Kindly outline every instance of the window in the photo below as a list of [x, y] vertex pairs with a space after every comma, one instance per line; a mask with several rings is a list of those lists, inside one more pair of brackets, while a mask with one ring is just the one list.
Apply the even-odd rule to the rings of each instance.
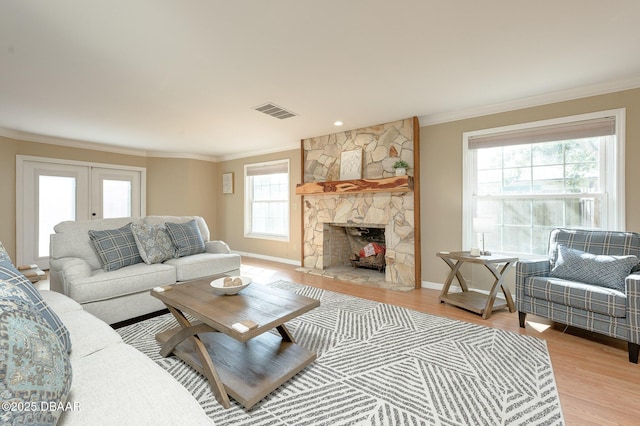
[[463, 244], [464, 248], [481, 247], [483, 237], [486, 250], [523, 256], [546, 255], [550, 230], [558, 227], [617, 230], [624, 230], [624, 109], [622, 109], [468, 133], [463, 134], [464, 152]]
[[289, 195], [290, 191], [289, 178], [289, 160], [245, 165], [245, 236], [249, 237], [289, 241]]

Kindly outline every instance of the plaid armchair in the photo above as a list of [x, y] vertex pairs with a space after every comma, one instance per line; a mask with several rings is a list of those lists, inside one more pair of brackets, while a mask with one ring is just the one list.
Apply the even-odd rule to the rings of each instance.
[[629, 232], [592, 231], [564, 229], [556, 229], [550, 234], [549, 249], [549, 259], [541, 260], [519, 261], [516, 267], [516, 302], [519, 313], [520, 327], [525, 327], [526, 314], [530, 313], [558, 322], [628, 341], [629, 361], [637, 364], [640, 347], [640, 269], [637, 262], [640, 257], [640, 234]]

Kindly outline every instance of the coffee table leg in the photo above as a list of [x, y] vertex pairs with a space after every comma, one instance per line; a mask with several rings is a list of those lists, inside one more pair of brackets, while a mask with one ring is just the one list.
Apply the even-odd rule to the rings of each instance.
[[284, 324], [283, 325], [277, 326], [277, 329], [280, 334], [285, 342], [288, 342], [295, 343], [295, 341], [293, 337]]
[[[230, 408], [230, 401], [228, 396], [213, 364], [207, 349], [198, 336], [187, 333], [186, 332], [187, 338], [191, 338], [194, 345], [194, 348], [201, 362], [204, 374], [208, 380], [213, 393], [217, 401], [225, 408]], [[179, 324], [183, 329], [190, 328], [191, 324], [182, 312], [170, 306], [166, 306], [174, 316]]]

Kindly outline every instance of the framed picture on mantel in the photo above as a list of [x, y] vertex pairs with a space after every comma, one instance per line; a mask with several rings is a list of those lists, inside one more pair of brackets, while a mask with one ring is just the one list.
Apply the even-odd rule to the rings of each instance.
[[340, 172], [340, 180], [362, 179], [362, 149], [356, 149], [358, 150], [346, 151], [341, 153]]
[[223, 194], [233, 194], [234, 191], [233, 186], [233, 173], [231, 172], [229, 173], [224, 173], [222, 176], [222, 190]]

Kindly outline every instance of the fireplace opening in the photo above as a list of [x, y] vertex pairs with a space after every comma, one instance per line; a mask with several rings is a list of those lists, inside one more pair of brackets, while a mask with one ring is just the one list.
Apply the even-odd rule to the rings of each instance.
[[373, 226], [361, 226], [330, 224], [325, 235], [325, 239], [324, 261], [325, 268], [337, 266], [351, 266], [354, 268], [361, 268], [374, 269], [381, 273], [385, 272], [386, 265], [385, 254], [386, 250], [385, 239], [385, 228], [382, 226], [377, 227]]

